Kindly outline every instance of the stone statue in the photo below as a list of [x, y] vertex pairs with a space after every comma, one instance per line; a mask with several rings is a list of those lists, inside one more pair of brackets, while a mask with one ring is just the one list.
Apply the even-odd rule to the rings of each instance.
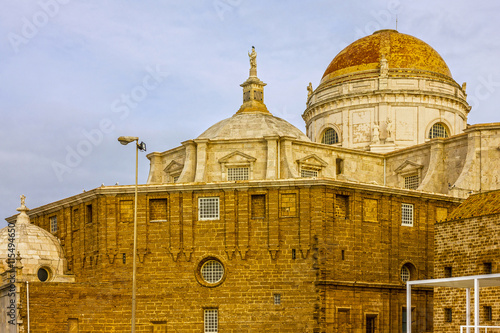
[[385, 57], [385, 55], [382, 55], [380, 62], [380, 73], [384, 75], [388, 73], [388, 61]]
[[252, 46], [252, 50], [251, 54], [249, 51], [248, 55], [250, 59], [250, 63], [251, 69], [256, 69], [257, 67], [256, 59], [257, 55], [256, 51], [254, 46]]
[[26, 199], [25, 195], [21, 195], [20, 197], [21, 201], [21, 207], [24, 207], [25, 205], [25, 199]]
[[372, 139], [372, 143], [378, 144], [379, 142], [380, 144], [380, 133], [379, 126], [376, 124], [374, 124], [373, 131]]
[[313, 89], [312, 84], [310, 81], [309, 84], [307, 87], [308, 95], [308, 99], [313, 93]]
[[386, 124], [387, 138], [392, 138], [392, 133], [393, 129], [392, 126], [392, 122], [390, 118], [387, 118]]
[[462, 85], [462, 89], [465, 94], [466, 92], [466, 82], [463, 82]]

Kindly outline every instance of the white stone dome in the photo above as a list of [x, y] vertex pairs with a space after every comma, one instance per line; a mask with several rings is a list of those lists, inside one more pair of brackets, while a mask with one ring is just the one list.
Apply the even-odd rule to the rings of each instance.
[[269, 113], [259, 112], [245, 112], [241, 113], [237, 113], [231, 117], [223, 120], [215, 124], [200, 135], [197, 139], [224, 140], [233, 139], [248, 139], [263, 138], [269, 136], [284, 136], [293, 137], [299, 140], [310, 142], [310, 139], [301, 131], [293, 125], [288, 122]]
[[[22, 201], [22, 206], [17, 210], [21, 212], [17, 217], [17, 221], [0, 230], [0, 260], [2, 264], [0, 268], [2, 272], [9, 269], [9, 265], [7, 261], [8, 255], [15, 251], [16, 257], [21, 258], [21, 263], [16, 263], [17, 266], [22, 266], [22, 274], [16, 278], [23, 281], [40, 281], [38, 273], [40, 269], [45, 270], [48, 278], [44, 281], [65, 281], [68, 279], [64, 275], [64, 270], [66, 263], [63, 249], [58, 239], [49, 232], [31, 223], [26, 213], [28, 210]], [[15, 229], [15, 237], [12, 239], [12, 229]], [[8, 244], [13, 242], [14, 246]], [[8, 250], [13, 247], [13, 251]]]

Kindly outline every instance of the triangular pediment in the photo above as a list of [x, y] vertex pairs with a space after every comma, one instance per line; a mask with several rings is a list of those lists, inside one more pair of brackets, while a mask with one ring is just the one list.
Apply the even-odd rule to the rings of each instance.
[[327, 166], [329, 164], [323, 160], [316, 155], [314, 153], [303, 158], [297, 160], [297, 164], [301, 165], [318, 168], [322, 168]]
[[237, 163], [249, 163], [253, 162], [257, 159], [256, 158], [238, 151], [235, 151], [219, 159], [218, 163], [230, 163], [228, 164]]
[[184, 165], [177, 162], [173, 160], [164, 168], [164, 172], [169, 173], [171, 173], [177, 171], [182, 170], [182, 169]]
[[399, 174], [399, 173], [403, 173], [416, 172], [424, 167], [423, 166], [423, 165], [407, 160], [406, 161], [402, 163], [399, 167], [395, 169], [395, 172]]

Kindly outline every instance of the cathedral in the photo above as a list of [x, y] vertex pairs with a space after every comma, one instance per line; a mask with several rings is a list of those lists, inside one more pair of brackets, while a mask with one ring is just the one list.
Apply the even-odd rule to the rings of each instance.
[[[500, 156], [500, 123], [467, 125], [468, 112], [474, 112], [467, 102], [466, 84], [457, 84], [444, 60], [432, 47], [415, 37], [393, 30], [381, 30], [352, 43], [333, 58], [316, 87], [306, 86], [305, 133], [285, 120], [274, 116], [264, 102], [264, 83], [257, 75], [257, 51], [251, 48], [249, 77], [242, 84], [243, 102], [230, 118], [221, 120], [196, 137], [164, 151], [149, 153], [150, 167], [147, 184], [104, 186], [29, 210], [29, 198], [22, 196], [18, 214], [7, 218], [8, 226], [0, 231], [0, 251], [2, 282], [0, 289], [0, 332], [131, 332], [131, 323], [137, 332], [342, 332], [359, 333], [406, 332], [406, 281], [435, 278], [435, 223], [446, 220], [469, 195], [500, 189], [500, 168], [495, 164]], [[412, 332], [434, 332], [434, 293], [432, 288], [413, 288]], [[137, 138], [124, 138], [140, 147]], [[138, 236], [134, 242], [134, 225]]]

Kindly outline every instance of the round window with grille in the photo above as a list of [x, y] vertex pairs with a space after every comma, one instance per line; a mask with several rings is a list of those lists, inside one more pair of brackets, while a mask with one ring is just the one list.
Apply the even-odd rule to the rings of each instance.
[[222, 283], [225, 277], [225, 270], [224, 266], [221, 261], [213, 257], [209, 257], [211, 258], [206, 258], [200, 262], [198, 266], [196, 275], [199, 282], [203, 285], [209, 287], [213, 287], [217, 286]]

